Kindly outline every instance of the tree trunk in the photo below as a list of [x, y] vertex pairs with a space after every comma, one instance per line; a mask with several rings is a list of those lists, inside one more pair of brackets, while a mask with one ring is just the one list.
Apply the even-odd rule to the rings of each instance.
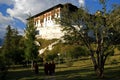
[[103, 78], [104, 76], [104, 68], [102, 67], [97, 67], [95, 71], [97, 75], [99, 78]]
[[33, 71], [34, 67], [33, 69], [34, 65], [34, 61], [32, 60], [31, 60], [31, 68]]
[[95, 58], [93, 53], [91, 53], [91, 58], [94, 65], [94, 70], [96, 73], [98, 77], [99, 78], [103, 78], [104, 76], [103, 72], [104, 74], [104, 62], [103, 55], [100, 55], [98, 52], [97, 57], [96, 56]]
[[103, 78], [104, 76], [103, 72], [104, 74], [104, 62], [103, 55], [99, 54], [97, 56], [97, 64], [95, 66], [95, 71], [96, 73], [99, 78]]

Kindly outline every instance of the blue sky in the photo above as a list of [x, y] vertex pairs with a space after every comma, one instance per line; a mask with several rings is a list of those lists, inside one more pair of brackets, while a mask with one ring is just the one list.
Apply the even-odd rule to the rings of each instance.
[[[62, 4], [68, 2], [73, 4], [79, 7], [81, 5], [85, 7], [87, 7], [87, 9], [88, 9], [90, 13], [94, 13], [98, 10], [101, 10], [102, 9], [101, 6], [98, 1], [100, 0], [0, 0], [0, 38], [3, 38], [5, 34], [5, 30], [7, 26], [7, 25], [11, 25], [12, 28], [17, 28], [20, 34], [24, 34], [24, 30], [26, 25], [26, 18], [27, 18], [29, 13], [32, 13], [30, 14], [34, 15], [43, 11], [57, 4], [62, 3]], [[108, 0], [107, 4], [107, 8], [109, 11], [112, 7], [111, 6], [111, 4], [115, 3], [120, 4], [120, 0]]]
[[[98, 10], [102, 10], [102, 6], [100, 5], [98, 1], [100, 0], [85, 0], [85, 6], [89, 9], [91, 13], [94, 13]], [[112, 6], [112, 4], [119, 4], [120, 6], [120, 0], [108, 0], [107, 3], [107, 9], [108, 11], [111, 10]]]

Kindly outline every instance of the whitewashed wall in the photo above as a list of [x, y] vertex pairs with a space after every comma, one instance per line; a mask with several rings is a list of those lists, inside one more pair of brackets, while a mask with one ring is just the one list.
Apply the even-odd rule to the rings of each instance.
[[[38, 38], [51, 39], [57, 38], [58, 39], [64, 35], [62, 31], [61, 32], [62, 27], [61, 29], [60, 24], [56, 24], [55, 20], [50, 18], [53, 17], [51, 15], [43, 19], [43, 23], [40, 23], [40, 20], [35, 21], [35, 25], [37, 28], [38, 34], [35, 36]], [[60, 11], [59, 13], [55, 13], [55, 18], [60, 18], [61, 16], [60, 15]]]

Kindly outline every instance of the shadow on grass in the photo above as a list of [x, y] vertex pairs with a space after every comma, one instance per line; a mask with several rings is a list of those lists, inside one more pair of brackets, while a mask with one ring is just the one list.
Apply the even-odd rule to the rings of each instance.
[[106, 78], [109, 78], [109, 80], [120, 80], [120, 66], [118, 66], [114, 67], [106, 68], [105, 73]]
[[74, 70], [60, 71], [56, 73], [57, 77], [56, 75], [56, 80], [120, 80], [120, 68], [119, 70], [120, 66], [113, 67], [107, 68], [105, 70], [105, 77], [101, 79], [97, 78], [97, 77], [93, 69], [93, 67], [89, 66], [88, 67], [84, 67], [79, 69]]
[[[71, 69], [71, 68], [68, 70], [69, 67], [63, 67], [66, 68], [63, 72], [62, 69], [60, 72], [60, 70], [56, 72], [55, 76], [45, 76], [44, 73], [43, 68], [41, 69], [39, 69], [39, 74], [37, 75], [34, 74], [34, 71], [29, 70], [25, 69], [27, 70], [15, 71], [11, 71], [8, 73], [7, 80], [120, 80], [120, 68], [119, 70], [120, 66], [118, 65], [114, 65], [116, 66], [109, 65], [109, 67], [105, 68], [105, 77], [103, 79], [99, 79], [97, 78], [92, 66], [86, 66], [78, 68], [77, 66], [73, 66], [74, 68], [75, 69]], [[59, 69], [61, 68], [56, 68]]]
[[8, 73], [7, 80], [42, 80], [38, 78], [40, 77], [38, 76], [44, 76], [43, 70], [41, 69], [39, 69], [39, 74], [35, 74], [33, 70], [27, 69], [26, 70], [16, 71], [9, 71]]

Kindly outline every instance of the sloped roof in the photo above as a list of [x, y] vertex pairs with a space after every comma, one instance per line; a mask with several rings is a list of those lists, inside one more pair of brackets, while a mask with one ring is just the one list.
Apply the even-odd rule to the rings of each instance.
[[[65, 3], [67, 4], [59, 4], [52, 7], [44, 11], [33, 16], [30, 18], [33, 18], [41, 15], [54, 9], [59, 7], [64, 8], [62, 7], [67, 5], [70, 6], [69, 9], [76, 8], [78, 8], [70, 3]], [[29, 18], [26, 19], [29, 20]]]

